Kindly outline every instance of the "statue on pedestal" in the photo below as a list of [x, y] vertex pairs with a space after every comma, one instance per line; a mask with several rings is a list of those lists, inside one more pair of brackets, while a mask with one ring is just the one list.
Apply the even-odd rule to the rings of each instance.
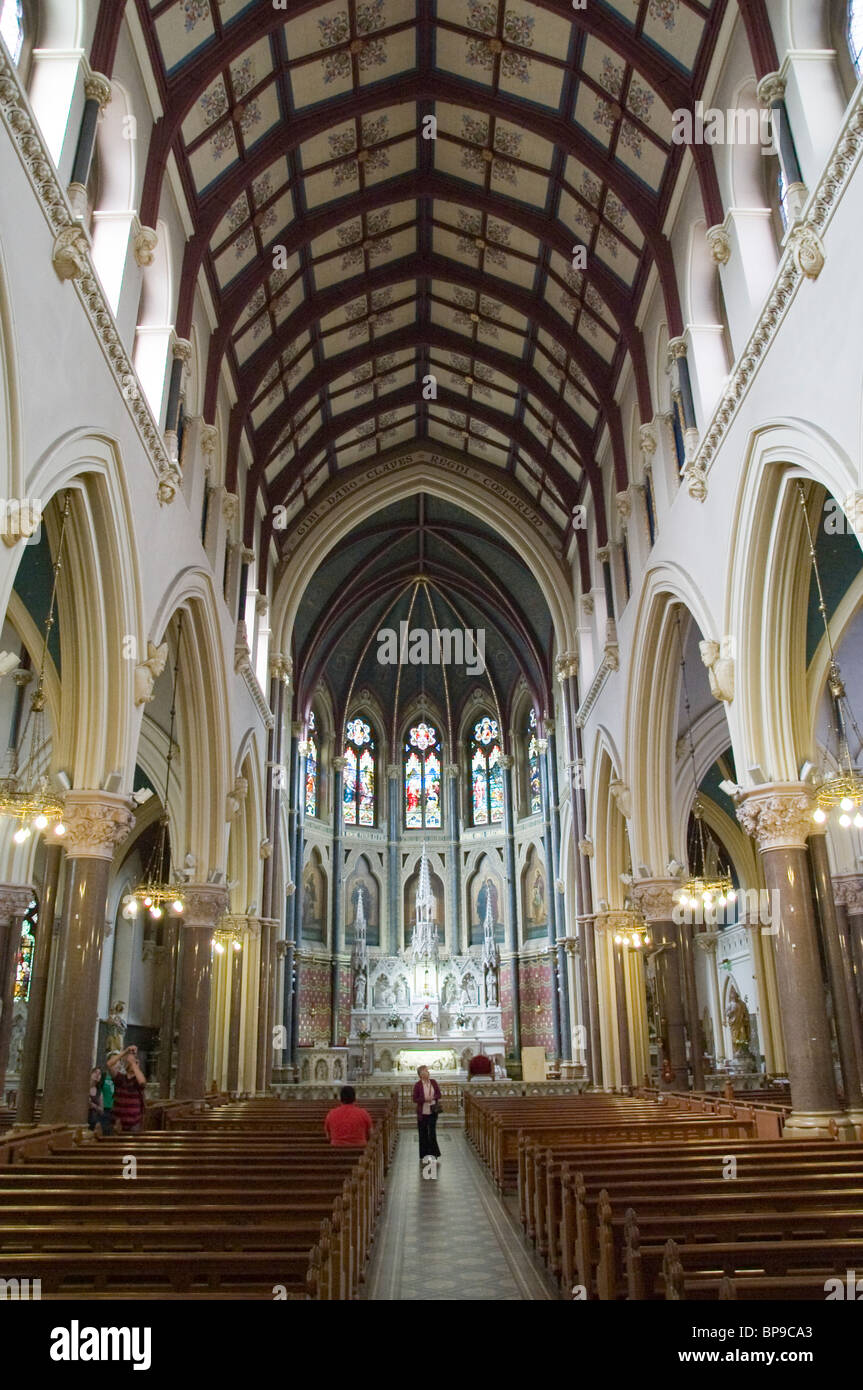
[[112, 1005], [110, 1014], [107, 1020], [108, 1028], [106, 1039], [106, 1052], [122, 1052], [124, 1048], [124, 1038], [127, 1024], [123, 1014], [126, 1006], [124, 1001], [117, 1001]]
[[368, 964], [366, 933], [366, 925], [363, 894], [359, 894], [357, 901], [356, 916], [354, 931], [355, 935], [351, 963], [354, 977], [353, 996], [355, 1010], [361, 1011], [366, 1008]]
[[482, 961], [485, 985], [486, 1003], [488, 1007], [498, 1007], [499, 999], [498, 977], [500, 962], [499, 949], [495, 940], [491, 898], [489, 893], [486, 898], [486, 912], [483, 926], [484, 938]]

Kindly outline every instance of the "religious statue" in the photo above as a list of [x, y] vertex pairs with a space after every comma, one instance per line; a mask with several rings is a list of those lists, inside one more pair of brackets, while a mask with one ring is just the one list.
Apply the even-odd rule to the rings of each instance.
[[745, 1003], [740, 997], [736, 988], [732, 985], [729, 992], [725, 1021], [730, 1030], [735, 1053], [748, 1051], [751, 1035], [751, 1028], [748, 1010]]
[[490, 1007], [498, 1007], [497, 976], [495, 970], [487, 970], [486, 984], [487, 1002]]
[[122, 1052], [124, 1047], [124, 1039], [126, 1028], [126, 1021], [123, 1015], [126, 1006], [124, 1001], [118, 1001], [111, 1006], [111, 1012], [107, 1020], [108, 1028], [106, 1040], [106, 1051], [111, 1052]]
[[545, 881], [541, 870], [537, 869], [534, 879], [531, 902], [531, 917], [533, 922], [537, 924], [544, 924], [546, 920], [545, 889]]
[[702, 640], [699, 645], [699, 649], [702, 661], [708, 671], [711, 691], [715, 699], [727, 703], [733, 702], [735, 691], [735, 667], [733, 653], [733, 640], [729, 637], [724, 637], [721, 643], [712, 640]]
[[167, 641], [157, 647], [151, 640], [147, 642], [147, 659], [136, 666], [134, 680], [134, 696], [136, 707], [153, 700], [155, 681], [165, 668], [169, 652]]
[[355, 981], [354, 1000], [354, 1009], [361, 1010], [365, 1008], [366, 996], [366, 982], [364, 974], [358, 974]]
[[14, 1005], [11, 1029], [8, 1066], [11, 1073], [19, 1074], [26, 1030], [27, 1012], [27, 1007], [22, 1001], [16, 1000]]

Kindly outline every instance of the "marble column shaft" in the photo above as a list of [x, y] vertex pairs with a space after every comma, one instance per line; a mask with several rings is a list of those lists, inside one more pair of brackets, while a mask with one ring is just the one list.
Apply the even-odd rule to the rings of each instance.
[[243, 962], [244, 951], [232, 950], [232, 957], [230, 973], [230, 988], [227, 1071], [226, 1084], [229, 1093], [234, 1094], [239, 1090], [239, 1056], [242, 992]]
[[258, 1000], [257, 1017], [255, 1087], [258, 1094], [266, 1090], [266, 1075], [268, 1055], [270, 1050], [270, 1039], [267, 1034], [267, 1021], [271, 964], [271, 956], [274, 948], [271, 926], [268, 920], [260, 918]]
[[459, 769], [456, 763], [445, 769], [448, 786], [448, 812], [450, 832], [449, 851], [449, 896], [448, 917], [446, 937], [448, 946], [452, 953], [457, 954], [468, 948], [469, 942], [461, 944], [461, 877], [459, 819]]
[[863, 1096], [854, 1027], [852, 1020], [851, 993], [853, 981], [848, 959], [848, 941], [838, 922], [825, 833], [812, 832], [808, 843], [813, 882], [829, 977], [840, 1062], [844, 1086], [846, 1109], [856, 1111], [863, 1117]]
[[228, 890], [222, 885], [199, 883], [186, 885], [183, 894], [185, 909], [181, 933], [179, 1004], [179, 1020], [175, 1095], [182, 1099], [199, 1099], [206, 1093], [209, 1079], [207, 1075], [210, 1003], [212, 983], [212, 936], [218, 922], [228, 908]]
[[566, 966], [564, 941], [566, 932], [564, 902], [562, 894], [558, 892], [557, 885], [560, 880], [560, 817], [556, 738], [551, 721], [547, 721], [546, 726], [548, 738], [547, 760], [550, 812], [552, 867], [547, 896], [550, 903], [554, 903], [554, 924], [557, 947], [557, 970], [559, 986], [561, 1060], [569, 1063], [572, 1059], [572, 1036], [568, 976]]
[[339, 955], [344, 946], [343, 907], [343, 834], [344, 822], [343, 795], [345, 758], [340, 756], [333, 759], [333, 829], [332, 852], [332, 949], [331, 982], [331, 1044], [336, 1047], [339, 1041], [338, 1026], [338, 1008], [340, 969]]
[[564, 707], [567, 744], [567, 766], [571, 770], [572, 828], [572, 857], [576, 875], [576, 930], [579, 943], [578, 966], [584, 1024], [584, 1048], [586, 1075], [593, 1084], [601, 1082], [601, 1039], [598, 1008], [592, 884], [588, 857], [580, 850], [587, 842], [587, 808], [583, 772], [583, 737], [576, 716], [579, 705], [578, 668], [577, 658], [571, 652], [558, 661], [558, 678], [565, 696]]
[[674, 894], [680, 886], [677, 880], [641, 880], [634, 885], [634, 898], [641, 908], [649, 925], [655, 947], [660, 947], [655, 956], [655, 975], [657, 986], [657, 1005], [661, 1010], [665, 1028], [666, 1055], [674, 1075], [673, 1088], [679, 1090], [689, 1089], [689, 1079], [686, 1054], [686, 1033], [684, 1003], [681, 976], [678, 928], [673, 920]]
[[87, 1116], [87, 1078], [94, 1063], [94, 1050], [98, 1018], [98, 995], [108, 887], [112, 861], [116, 848], [128, 835], [135, 822], [126, 797], [104, 792], [75, 791], [67, 793], [64, 815], [67, 870], [66, 913], [60, 936], [46, 1059], [42, 1122], [84, 1124]]
[[165, 917], [162, 926], [164, 951], [160, 962], [159, 1035], [160, 1040], [159, 1053], [158, 1078], [160, 1098], [170, 1098], [173, 1070], [178, 969], [180, 946], [180, 922], [175, 918]]
[[46, 844], [43, 876], [39, 895], [39, 917], [32, 959], [26, 1028], [19, 1081], [16, 1124], [29, 1124], [34, 1122], [35, 1106], [42, 1050], [42, 1042], [53, 945], [58, 890], [64, 850], [58, 842]]
[[692, 1072], [693, 1090], [704, 1091], [704, 1070], [702, 1049], [700, 1040], [701, 1034], [694, 955], [694, 931], [692, 925], [684, 923], [678, 929], [678, 937], [681, 955], [681, 963], [690, 1047], [690, 1060]]
[[516, 1055], [520, 1056], [521, 1044], [520, 994], [518, 939], [518, 898], [516, 880], [512, 779], [512, 757], [502, 756], [504, 803], [504, 828], [505, 832], [504, 849], [508, 904], [505, 941], [507, 952], [511, 954], [511, 988], [513, 1027], [513, 1048]]
[[[390, 955], [397, 955], [401, 947], [401, 915], [400, 908], [401, 896], [400, 873], [400, 780], [401, 768], [396, 762], [387, 767], [388, 814], [387, 877], [387, 929], [388, 951]], [[382, 938], [381, 944], [386, 950], [386, 944]]]
[[610, 944], [613, 950], [614, 974], [619, 1047], [621, 1085], [628, 1088], [632, 1085], [631, 1045], [627, 1001], [624, 952], [626, 948], [612, 940]]
[[[549, 781], [548, 742], [544, 737], [536, 740], [539, 757], [542, 814], [543, 818], [543, 844], [546, 868], [548, 915], [548, 940], [551, 954], [556, 956], [556, 896], [553, 885], [555, 879], [551, 832], [551, 801]], [[556, 961], [552, 968], [552, 1026], [554, 1053], [557, 1058], [562, 1058], [561, 998], [557, 982]]]
[[778, 932], [773, 922], [776, 967], [793, 1109], [786, 1130], [790, 1137], [829, 1132], [829, 1120], [840, 1115], [836, 1090], [806, 843], [813, 826], [811, 792], [802, 784], [770, 784], [745, 795], [736, 812], [740, 822], [755, 839], [761, 854], [767, 890], [778, 893], [780, 916]]

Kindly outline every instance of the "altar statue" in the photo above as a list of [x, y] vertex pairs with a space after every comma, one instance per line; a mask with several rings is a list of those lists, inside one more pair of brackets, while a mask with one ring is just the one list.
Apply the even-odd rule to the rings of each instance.
[[355, 981], [354, 1006], [357, 1010], [362, 1010], [365, 1008], [366, 996], [366, 983], [364, 975], [358, 974]]
[[112, 1005], [110, 1014], [107, 1020], [108, 1028], [106, 1039], [106, 1052], [122, 1052], [124, 1047], [124, 1038], [127, 1024], [123, 1014], [126, 1006], [124, 1001], [118, 1001]]
[[724, 1020], [730, 1029], [735, 1052], [748, 1050], [751, 1036], [751, 1028], [748, 1010], [745, 1003], [740, 997], [736, 988], [732, 985], [729, 992], [728, 1004]]

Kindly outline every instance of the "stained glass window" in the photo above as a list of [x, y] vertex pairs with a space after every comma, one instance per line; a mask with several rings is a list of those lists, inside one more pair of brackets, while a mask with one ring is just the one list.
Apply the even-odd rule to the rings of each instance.
[[346, 725], [346, 734], [343, 800], [344, 824], [349, 825], [373, 826], [375, 822], [375, 743], [369, 724], [359, 718], [354, 718]]
[[423, 721], [410, 730], [405, 746], [404, 778], [405, 794], [405, 824], [407, 829], [439, 828], [441, 824], [441, 754], [440, 743], [436, 730]]
[[540, 813], [542, 809], [540, 764], [540, 758], [536, 736], [536, 711], [532, 708], [530, 712], [528, 727], [528, 774], [530, 811], [531, 815]]
[[30, 905], [27, 915], [22, 922], [20, 942], [16, 962], [16, 972], [14, 990], [14, 999], [26, 1002], [29, 996], [33, 955], [35, 944], [35, 928], [37, 920], [37, 906], [35, 899]]
[[470, 745], [471, 788], [472, 800], [472, 825], [479, 826], [501, 823], [503, 819], [503, 769], [501, 763], [501, 751], [498, 722], [485, 715], [474, 727]]
[[858, 0], [852, 0], [848, 7], [848, 42], [851, 55], [858, 78], [863, 77], [863, 4]]
[[305, 805], [305, 816], [317, 817], [318, 782], [318, 749], [315, 731], [315, 714], [311, 712], [309, 718], [306, 746]]
[[19, 61], [23, 47], [25, 34], [24, 29], [23, 0], [0, 0], [0, 32], [13, 61], [17, 65]]

